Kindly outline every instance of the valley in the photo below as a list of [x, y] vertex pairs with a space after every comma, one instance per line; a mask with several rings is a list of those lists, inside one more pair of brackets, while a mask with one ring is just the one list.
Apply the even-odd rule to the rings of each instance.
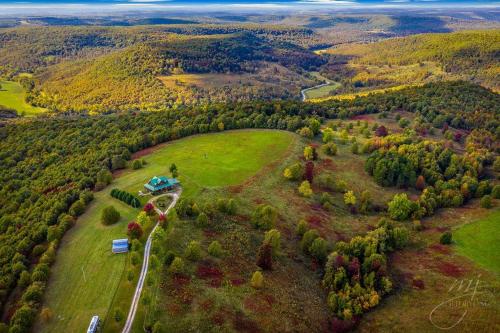
[[318, 8], [308, 11], [239, 12], [156, 14], [154, 8], [165, 5], [152, 3], [148, 13], [138, 10], [127, 15], [0, 17], [0, 333], [48, 333], [92, 331], [105, 333], [230, 332], [442, 332], [497, 332], [500, 328], [498, 233], [500, 206], [500, 115], [499, 74], [500, 36], [498, 12], [487, 8], [406, 10], [392, 8], [319, 11], [325, 4], [300, 4]]

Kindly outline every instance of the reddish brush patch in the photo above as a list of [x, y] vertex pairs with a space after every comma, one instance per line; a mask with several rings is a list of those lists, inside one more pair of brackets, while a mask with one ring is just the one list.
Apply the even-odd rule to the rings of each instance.
[[334, 232], [336, 236], [336, 240], [339, 241], [348, 241], [348, 238], [343, 234], [338, 231], [334, 231]]
[[236, 194], [241, 193], [244, 187], [244, 185], [242, 184], [238, 185], [230, 186], [228, 188], [231, 193]]
[[449, 262], [442, 262], [438, 263], [437, 268], [439, 271], [447, 276], [454, 277], [460, 277], [465, 273], [465, 269], [454, 264]]
[[220, 287], [222, 283], [222, 280], [224, 275], [222, 271], [215, 267], [213, 267], [211, 263], [207, 262], [203, 262], [198, 265], [196, 274], [198, 278], [200, 278], [206, 280], [210, 280], [209, 284], [213, 287]]
[[209, 299], [206, 300], [200, 303], [201, 307], [204, 311], [208, 311], [213, 308], [214, 303], [213, 300]]
[[218, 308], [216, 313], [211, 317], [212, 322], [213, 322], [217, 325], [223, 325], [228, 319], [232, 317], [233, 313], [230, 308], [226, 307], [228, 306], [225, 306]]
[[245, 282], [245, 280], [241, 278], [234, 278], [236, 279], [231, 279], [230, 281], [233, 286], [239, 286], [244, 284]]
[[314, 203], [309, 205], [309, 207], [312, 209], [310, 210], [318, 211], [322, 211], [323, 209], [322, 205], [319, 203]]
[[167, 307], [169, 313], [173, 314], [174, 315], [180, 314], [182, 310], [181, 306], [175, 303], [169, 303]]
[[206, 237], [209, 238], [213, 238], [217, 236], [218, 234], [218, 233], [212, 230], [205, 229], [203, 232]]
[[125, 174], [126, 169], [117, 169], [119, 170], [115, 170], [112, 172], [113, 178], [117, 178], [121, 176], [124, 172]]
[[173, 281], [176, 286], [184, 286], [190, 283], [190, 277], [185, 275], [179, 274], [175, 274], [173, 278]]
[[322, 266], [314, 259], [311, 261], [311, 267], [310, 265], [311, 270], [315, 272], [316, 271]]
[[136, 159], [141, 158], [152, 153], [169, 143], [163, 143], [154, 146], [143, 149], [132, 154], [131, 157], [132, 160]]
[[214, 288], [218, 288], [221, 287], [222, 283], [222, 279], [212, 279], [209, 283], [210, 286]]
[[214, 315], [213, 315], [211, 319], [212, 323], [218, 326], [222, 326], [225, 322], [225, 320], [226, 314], [219, 312]]
[[344, 333], [353, 330], [359, 321], [359, 318], [355, 317], [351, 320], [343, 320], [336, 318], [331, 319], [329, 324], [331, 333], [332, 332], [339, 333]]
[[251, 219], [247, 216], [243, 215], [236, 215], [232, 217], [234, 218], [233, 219], [239, 222], [246, 222], [250, 220]]
[[409, 200], [410, 199], [414, 201], [417, 201], [419, 199], [419, 195], [417, 194], [410, 194], [409, 196]]
[[436, 252], [443, 254], [450, 254], [450, 248], [441, 244], [434, 244], [430, 246], [430, 250], [431, 249]]
[[423, 280], [419, 278], [414, 278], [412, 281], [412, 283], [413, 287], [420, 290], [425, 289], [425, 285]]
[[269, 295], [265, 295], [264, 298], [271, 307], [276, 301], [274, 297], [274, 296], [267, 294]]
[[244, 307], [249, 310], [255, 313], [266, 313], [270, 311], [271, 311], [271, 305], [263, 298], [256, 296], [248, 296], [244, 301]]
[[241, 312], [237, 312], [233, 321], [233, 326], [237, 332], [259, 332], [261, 331], [257, 323], [249, 318], [244, 314]]
[[321, 174], [322, 170], [336, 171], [336, 168], [331, 159], [326, 158], [317, 163], [314, 173], [316, 175]]
[[311, 143], [308, 145], [316, 149], [320, 146], [319, 145], [318, 143]]
[[447, 227], [436, 227], [435, 230], [442, 233], [443, 232], [447, 231], [450, 229]]
[[257, 198], [253, 200], [255, 202], [253, 203], [259, 204], [263, 204], [264, 202], [261, 198]]
[[188, 305], [192, 303], [194, 298], [191, 291], [187, 287], [190, 282], [190, 277], [180, 274], [176, 274], [173, 278], [171, 285], [167, 286], [167, 290], [174, 296], [178, 303], [182, 303], [183, 304]]
[[307, 219], [308, 224], [312, 226], [321, 227], [322, 225], [322, 219], [320, 217], [316, 216], [309, 216]]
[[294, 233], [288, 226], [284, 225], [283, 226], [280, 230], [281, 234], [285, 237], [284, 238], [290, 239], [294, 236], [296, 235]]
[[372, 121], [371, 117], [367, 115], [357, 115], [350, 118], [353, 120], [361, 120]]

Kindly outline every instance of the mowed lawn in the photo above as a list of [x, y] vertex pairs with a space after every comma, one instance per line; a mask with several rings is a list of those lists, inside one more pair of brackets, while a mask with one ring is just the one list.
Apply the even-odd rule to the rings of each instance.
[[127, 181], [120, 188], [135, 193], [143, 189], [143, 185], [151, 176], [169, 175], [170, 164], [175, 163], [179, 171], [179, 179], [183, 185], [183, 195], [190, 196], [205, 188], [234, 185], [239, 184], [270, 162], [279, 159], [288, 147], [295, 139], [295, 135], [290, 132], [266, 130], [241, 130], [193, 136], [169, 143], [145, 158], [148, 163], [145, 168], [138, 171], [130, 171], [123, 176]]
[[497, 229], [500, 225], [500, 209], [497, 209], [485, 218], [465, 225], [461, 227], [453, 233], [453, 238], [456, 244], [457, 252], [470, 258], [483, 267], [495, 273], [500, 275], [500, 261], [497, 256], [500, 252], [500, 234]]
[[[177, 165], [184, 191], [183, 195], [194, 195], [206, 187], [218, 187], [239, 184], [268, 164], [283, 157], [289, 147], [298, 139], [294, 134], [282, 131], [260, 130], [241, 130], [194, 136], [169, 143], [156, 150], [151, 154], [143, 157], [148, 163], [143, 169], [126, 171], [104, 190], [95, 194], [95, 199], [84, 214], [79, 218], [75, 227], [64, 237], [53, 268], [44, 305], [54, 311], [54, 318], [49, 324], [38, 322], [34, 331], [39, 332], [84, 332], [94, 314], [104, 319], [108, 312], [125, 267], [126, 255], [112, 255], [111, 250], [111, 243], [113, 239], [126, 237], [126, 225], [140, 212], [110, 197], [109, 192], [115, 187], [137, 193], [150, 178], [156, 175], [169, 175], [169, 168], [172, 162]], [[120, 212], [123, 218], [115, 225], [106, 227], [100, 223], [101, 210], [112, 203]]]
[[29, 116], [41, 113], [46, 111], [46, 109], [32, 106], [25, 102], [25, 94], [24, 90], [19, 83], [11, 81], [4, 81], [0, 80], [0, 105], [17, 110], [18, 114], [24, 114]]

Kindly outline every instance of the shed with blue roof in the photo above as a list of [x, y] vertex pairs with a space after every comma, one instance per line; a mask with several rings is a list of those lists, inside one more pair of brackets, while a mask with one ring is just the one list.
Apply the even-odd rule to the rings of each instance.
[[112, 245], [112, 252], [115, 253], [124, 253], [128, 252], [128, 239], [116, 239], [118, 240], [113, 240]]

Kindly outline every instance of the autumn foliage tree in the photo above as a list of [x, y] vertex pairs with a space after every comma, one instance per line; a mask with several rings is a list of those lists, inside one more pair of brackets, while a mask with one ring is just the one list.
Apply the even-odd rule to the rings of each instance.
[[308, 181], [311, 185], [312, 184], [314, 176], [314, 163], [310, 161], [308, 161], [305, 166], [304, 179]]
[[257, 263], [256, 261], [257, 266], [258, 266], [264, 270], [271, 270], [272, 268], [273, 261], [272, 256], [273, 251], [272, 246], [269, 242], [265, 242], [259, 247], [257, 255]]
[[382, 125], [378, 127], [375, 132], [375, 135], [379, 137], [384, 137], [388, 135], [388, 132], [386, 127]]
[[418, 176], [418, 177], [415, 185], [416, 189], [421, 191], [425, 189], [425, 179], [423, 175], [422, 175]]
[[135, 222], [130, 222], [127, 227], [127, 235], [132, 239], [140, 239], [143, 233], [142, 227], [136, 222], [134, 221]]
[[152, 203], [148, 202], [148, 204], [147, 202], [143, 209], [147, 214], [149, 214], [153, 213], [154, 209], [154, 207]]

